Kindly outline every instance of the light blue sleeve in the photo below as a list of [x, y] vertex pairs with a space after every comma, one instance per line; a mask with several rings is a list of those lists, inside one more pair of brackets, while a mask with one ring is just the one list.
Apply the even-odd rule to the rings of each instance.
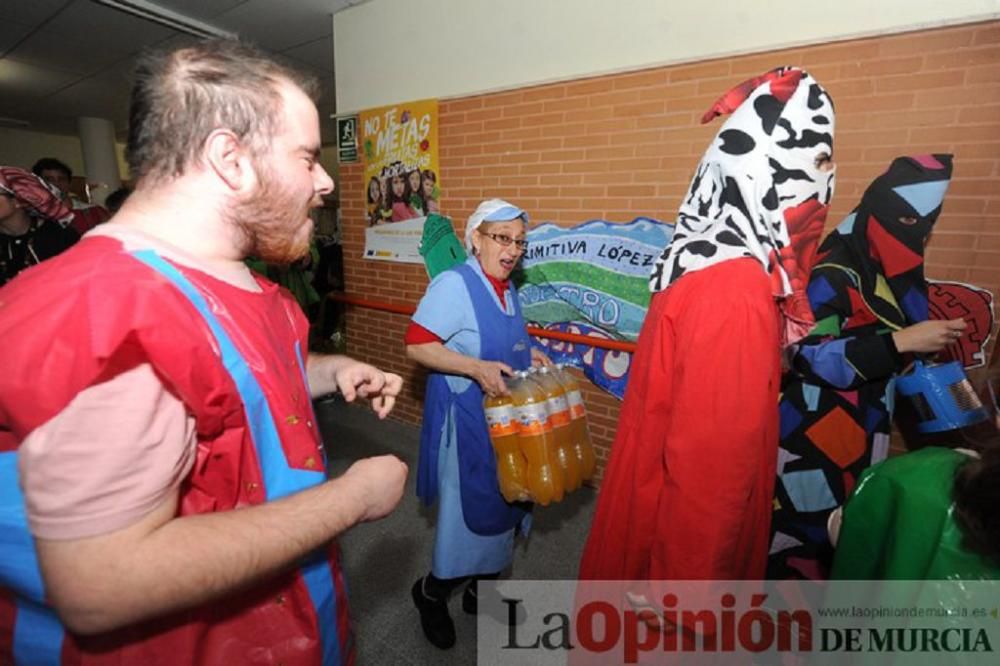
[[[477, 323], [471, 300], [463, 278], [457, 272], [448, 270], [438, 275], [429, 285], [412, 319], [419, 325], [435, 334], [443, 340], [446, 348], [459, 353], [478, 358], [480, 351], [480, 343]], [[464, 392], [472, 381], [464, 376], [447, 375], [446, 379], [451, 390], [456, 393]]]
[[450, 340], [461, 331], [469, 328], [468, 317], [471, 310], [471, 302], [463, 278], [457, 272], [449, 270], [441, 273], [430, 283], [413, 316], [413, 321], [436, 335], [446, 342]]

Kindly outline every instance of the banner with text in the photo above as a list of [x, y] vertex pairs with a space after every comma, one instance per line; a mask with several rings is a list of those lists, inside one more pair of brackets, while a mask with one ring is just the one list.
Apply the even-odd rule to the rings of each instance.
[[[567, 229], [550, 223], [539, 226], [528, 232], [529, 246], [515, 279], [525, 320], [541, 328], [615, 340], [636, 341], [650, 300], [648, 282], [653, 263], [672, 238], [674, 226], [641, 216], [625, 225], [597, 219]], [[591, 381], [618, 398], [623, 397], [632, 354], [545, 339], [539, 345], [555, 361], [581, 368]]]

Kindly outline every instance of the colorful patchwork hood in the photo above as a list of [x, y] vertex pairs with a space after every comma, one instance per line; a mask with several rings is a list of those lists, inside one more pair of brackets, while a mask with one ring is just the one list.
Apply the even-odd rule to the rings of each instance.
[[952, 156], [948, 154], [897, 157], [885, 173], [876, 178], [866, 190], [860, 203], [821, 244], [818, 256], [818, 265], [840, 269], [849, 274], [858, 293], [851, 294], [852, 301], [859, 297], [873, 316], [895, 330], [928, 319], [928, 288], [924, 274], [924, 246], [941, 211], [952, 172]]

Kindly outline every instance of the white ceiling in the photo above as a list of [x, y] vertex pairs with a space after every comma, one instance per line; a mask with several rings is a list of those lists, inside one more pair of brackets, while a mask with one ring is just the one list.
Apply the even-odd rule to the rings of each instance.
[[[77, 135], [77, 117], [84, 116], [107, 118], [114, 123], [118, 137], [125, 139], [130, 73], [135, 54], [145, 47], [195, 39], [185, 34], [87, 0], [0, 0], [0, 126], [51, 133]], [[332, 14], [363, 0], [153, 0], [159, 6], [240, 35], [267, 50], [279, 54], [320, 79], [324, 93], [319, 103], [325, 144], [335, 141], [333, 123], [327, 118], [335, 111], [332, 22]]]

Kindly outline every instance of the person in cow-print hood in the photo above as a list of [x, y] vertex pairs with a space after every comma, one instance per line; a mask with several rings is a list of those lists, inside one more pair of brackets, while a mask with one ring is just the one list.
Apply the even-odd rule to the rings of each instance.
[[702, 118], [703, 124], [722, 114], [732, 113], [704, 155], [679, 212], [675, 236], [656, 263], [650, 281], [651, 292], [659, 292], [682, 276], [736, 258], [753, 257], [765, 268], [784, 320], [782, 342], [790, 343], [806, 335], [812, 322], [803, 290], [812, 258], [832, 198], [835, 168], [832, 161], [834, 121], [833, 101], [819, 83], [800, 68], [780, 68], [741, 84], [719, 99]]
[[765, 572], [778, 441], [778, 396], [782, 347], [805, 336], [814, 324], [804, 289], [833, 190], [834, 104], [823, 87], [804, 70], [784, 66], [743, 83], [721, 97], [702, 118], [705, 123], [720, 115], [731, 114], [705, 153], [680, 209], [673, 241], [657, 262], [649, 282], [653, 296], [640, 337], [613, 447], [580, 568], [580, 579], [610, 580], [761, 579]]

